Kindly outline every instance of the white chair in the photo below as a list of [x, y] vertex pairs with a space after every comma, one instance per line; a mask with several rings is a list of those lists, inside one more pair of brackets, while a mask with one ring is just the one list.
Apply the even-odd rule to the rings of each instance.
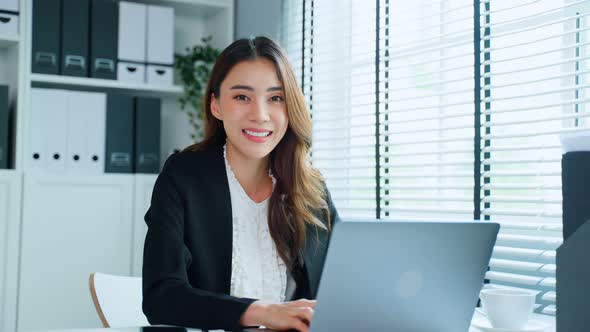
[[89, 282], [91, 295], [96, 309], [100, 319], [105, 327], [117, 328], [120, 327], [145, 326], [150, 325], [142, 310], [142, 278], [111, 275], [100, 273], [91, 273]]

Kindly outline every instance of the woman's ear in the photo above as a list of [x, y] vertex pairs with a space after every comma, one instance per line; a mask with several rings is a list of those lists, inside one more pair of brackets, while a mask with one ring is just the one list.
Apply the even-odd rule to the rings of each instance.
[[211, 94], [210, 105], [211, 111], [214, 117], [221, 121], [223, 121], [222, 116], [220, 109], [219, 102], [213, 93]]

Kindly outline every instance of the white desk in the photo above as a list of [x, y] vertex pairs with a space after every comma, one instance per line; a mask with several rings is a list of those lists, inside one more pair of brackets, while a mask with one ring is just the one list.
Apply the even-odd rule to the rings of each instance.
[[[556, 332], [556, 325], [555, 318], [554, 316], [550, 316], [537, 314], [533, 314], [530, 318], [535, 319], [541, 321], [549, 325], [549, 327], [543, 332]], [[486, 318], [477, 311], [475, 311], [472, 321], [472, 325], [475, 322], [482, 320], [486, 320]], [[469, 332], [481, 332], [481, 330], [476, 328], [472, 326], [469, 330]]]
[[[110, 328], [88, 329], [70, 329], [50, 330], [46, 330], [34, 331], [37, 332], [141, 332], [141, 329], [138, 327], [131, 327], [129, 328]], [[555, 323], [555, 317], [551, 316], [541, 315], [537, 314], [533, 314], [532, 318], [537, 319], [546, 323], [549, 325], [545, 332], [556, 332]], [[473, 316], [472, 323], [480, 320], [485, 319], [481, 314], [476, 311]], [[480, 330], [474, 327], [469, 328], [469, 332], [481, 332]], [[200, 332], [203, 330], [195, 329], [187, 329], [187, 332]], [[209, 332], [223, 332], [223, 330], [209, 330]]]

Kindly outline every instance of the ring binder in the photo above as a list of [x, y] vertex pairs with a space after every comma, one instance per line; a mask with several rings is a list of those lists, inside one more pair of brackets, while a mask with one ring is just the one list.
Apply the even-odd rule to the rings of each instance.
[[91, 57], [90, 63], [94, 64], [90, 70], [90, 76], [96, 78], [111, 79], [113, 80], [117, 78], [116, 65], [118, 43], [119, 15], [119, 6], [117, 1], [113, 0], [92, 0], [91, 5], [90, 33]]
[[61, 40], [60, 30], [61, 22], [61, 0], [33, 0], [32, 49], [32, 70], [34, 73], [53, 74], [60, 74], [60, 54], [61, 50], [60, 46]]
[[35, 58], [37, 64], [41, 66], [51, 67], [56, 66], [57, 63], [56, 59], [56, 55], [52, 53], [42, 52], [37, 52]]
[[85, 70], [85, 59], [83, 56], [69, 55], [65, 57], [65, 67], [68, 68], [74, 68], [81, 71]]
[[107, 97], [106, 130], [106, 138], [105, 171], [108, 173], [133, 173], [134, 135], [134, 102], [133, 97], [124, 94], [110, 93]]
[[160, 168], [160, 133], [161, 127], [160, 123], [161, 109], [161, 100], [157, 98], [137, 97], [135, 106], [135, 173], [158, 173]]
[[90, 0], [62, 0], [62, 54], [62, 75], [81, 77], [88, 77], [87, 60], [89, 52], [89, 40]]
[[110, 59], [104, 59], [98, 58], [95, 60], [95, 64], [94, 69], [96, 72], [113, 73], [115, 72], [115, 68], [114, 61]]
[[110, 164], [117, 167], [130, 167], [131, 165], [131, 157], [130, 153], [126, 152], [112, 152], [111, 155]]

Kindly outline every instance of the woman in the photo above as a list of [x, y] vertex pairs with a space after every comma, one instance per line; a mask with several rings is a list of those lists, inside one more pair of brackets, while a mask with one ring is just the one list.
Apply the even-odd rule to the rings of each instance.
[[148, 228], [144, 250], [143, 273], [143, 310], [151, 324], [166, 324], [208, 329], [234, 330], [244, 326], [265, 326], [270, 329], [307, 331], [313, 315], [314, 301], [325, 257], [331, 227], [339, 219], [319, 171], [312, 168], [309, 159], [312, 132], [311, 119], [291, 66], [281, 49], [269, 38], [257, 37], [235, 41], [221, 53], [214, 66], [205, 95], [205, 137], [203, 141], [169, 158], [156, 182], [150, 207], [145, 217]]

